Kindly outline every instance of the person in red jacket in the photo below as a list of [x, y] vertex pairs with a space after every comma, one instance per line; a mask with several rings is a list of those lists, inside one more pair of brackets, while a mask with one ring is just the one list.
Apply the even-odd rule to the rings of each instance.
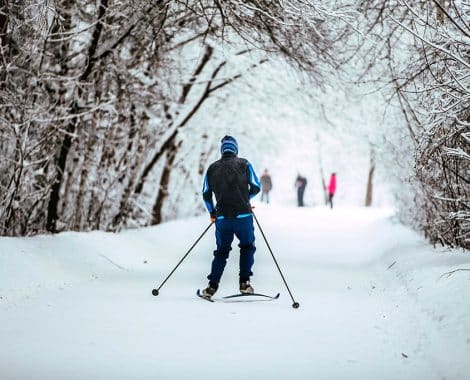
[[336, 190], [336, 173], [332, 173], [329, 181], [329, 185], [327, 187], [328, 194], [328, 198], [330, 205], [331, 210], [333, 207], [333, 198], [335, 194]]

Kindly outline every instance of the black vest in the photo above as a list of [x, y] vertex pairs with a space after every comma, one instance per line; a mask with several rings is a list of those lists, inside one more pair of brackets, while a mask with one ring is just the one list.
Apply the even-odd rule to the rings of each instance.
[[211, 164], [207, 172], [207, 179], [216, 199], [216, 215], [229, 218], [233, 218], [241, 214], [251, 213], [251, 206], [249, 200], [250, 193], [257, 193], [260, 189], [250, 189], [250, 174], [247, 160], [230, 153], [226, 153], [217, 161]]

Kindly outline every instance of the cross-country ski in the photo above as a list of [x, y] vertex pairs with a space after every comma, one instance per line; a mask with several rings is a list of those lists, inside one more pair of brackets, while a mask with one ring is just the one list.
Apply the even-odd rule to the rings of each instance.
[[257, 293], [241, 293], [230, 295], [224, 296], [220, 298], [215, 298], [209, 297], [202, 295], [199, 288], [196, 292], [197, 296], [203, 299], [211, 302], [229, 300], [236, 300], [242, 302], [270, 301], [278, 299], [281, 293], [278, 293], [273, 296]]
[[247, 298], [254, 297], [254, 298], [259, 297], [264, 298], [272, 300], [278, 299], [280, 295], [280, 293], [278, 293], [274, 295], [273, 296], [259, 293], [237, 293], [239, 294], [235, 294], [221, 297], [224, 299], [228, 299], [244, 297], [249, 297]]

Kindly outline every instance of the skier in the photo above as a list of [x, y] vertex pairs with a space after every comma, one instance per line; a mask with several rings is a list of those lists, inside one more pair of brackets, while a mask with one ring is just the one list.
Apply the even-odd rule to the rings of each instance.
[[327, 188], [330, 206], [331, 210], [333, 207], [333, 198], [335, 194], [336, 190], [336, 173], [332, 173], [330, 178], [328, 187]]
[[[231, 244], [235, 235], [240, 240], [239, 279], [239, 288], [241, 293], [255, 293], [250, 283], [250, 278], [253, 274], [252, 267], [254, 263], [255, 240], [252, 211], [250, 201], [260, 190], [260, 183], [251, 164], [245, 159], [238, 157], [238, 143], [232, 136], [225, 136], [221, 141], [221, 158], [210, 165], [205, 176], [203, 186], [203, 198], [211, 219], [215, 224], [216, 229], [215, 233], [217, 249], [215, 250], [210, 273], [207, 277], [209, 281], [208, 287], [201, 292], [202, 296], [209, 298], [213, 296], [217, 290], [231, 249]], [[212, 194], [215, 193], [216, 206], [214, 207]]]
[[305, 190], [307, 183], [307, 179], [299, 174], [298, 175], [296, 179], [295, 186], [297, 189], [297, 199], [298, 207], [303, 207], [304, 203], [303, 199]]
[[261, 197], [261, 201], [262, 203], [264, 199], [268, 204], [269, 202], [269, 193], [272, 189], [272, 182], [271, 177], [268, 172], [268, 169], [265, 169], [262, 176], [260, 177], [262, 192]]

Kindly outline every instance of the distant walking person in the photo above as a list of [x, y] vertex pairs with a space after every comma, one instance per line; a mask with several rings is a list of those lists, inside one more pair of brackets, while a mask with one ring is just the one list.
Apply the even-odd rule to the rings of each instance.
[[330, 205], [331, 210], [333, 207], [333, 200], [334, 194], [335, 196], [337, 182], [336, 181], [336, 173], [332, 173], [330, 178], [328, 187], [327, 188], [328, 194], [328, 198]]
[[299, 174], [298, 175], [296, 179], [295, 186], [297, 189], [297, 199], [298, 207], [302, 207], [304, 206], [304, 202], [303, 197], [304, 199], [304, 194], [307, 183], [307, 179]]
[[265, 201], [265, 202], [269, 204], [269, 193], [272, 189], [272, 182], [271, 177], [268, 172], [268, 169], [265, 169], [262, 176], [260, 177], [262, 193], [261, 196], [261, 202]]
[[[240, 253], [239, 266], [239, 288], [241, 293], [255, 293], [250, 283], [250, 278], [253, 274], [252, 267], [254, 263], [255, 243], [252, 209], [250, 201], [260, 190], [260, 183], [250, 163], [245, 159], [238, 157], [238, 143], [232, 136], [225, 136], [221, 141], [221, 158], [210, 165], [204, 178], [203, 191], [203, 198], [211, 219], [215, 224], [215, 230], [217, 250], [215, 250], [210, 273], [207, 277], [209, 281], [208, 287], [202, 291], [202, 295], [207, 298], [212, 297], [217, 290], [231, 249], [231, 245], [235, 235], [239, 240]], [[216, 199], [216, 207], [213, 203], [213, 192]]]

